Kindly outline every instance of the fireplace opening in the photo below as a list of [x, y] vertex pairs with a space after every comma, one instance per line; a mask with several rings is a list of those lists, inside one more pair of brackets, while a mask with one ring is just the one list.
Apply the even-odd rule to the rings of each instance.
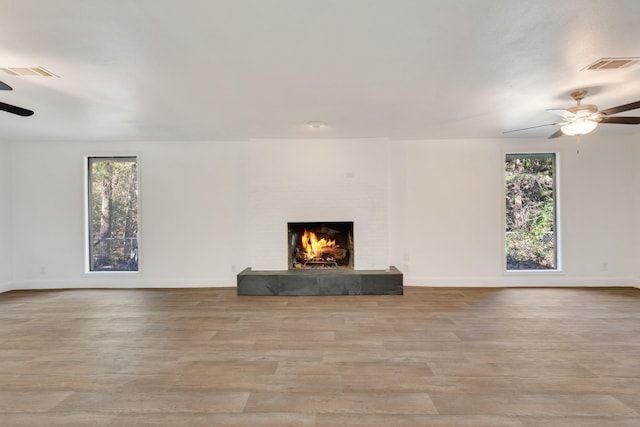
[[353, 254], [354, 250], [353, 233], [353, 222], [297, 222], [288, 224], [288, 269], [353, 269]]

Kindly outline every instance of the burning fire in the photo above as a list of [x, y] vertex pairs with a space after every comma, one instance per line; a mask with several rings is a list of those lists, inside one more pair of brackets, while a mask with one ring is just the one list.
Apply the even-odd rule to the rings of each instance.
[[334, 247], [336, 243], [335, 240], [327, 240], [323, 238], [319, 240], [314, 232], [309, 232], [306, 228], [302, 237], [302, 247], [306, 253], [306, 259], [311, 260], [317, 258], [322, 254], [322, 249], [328, 247]]

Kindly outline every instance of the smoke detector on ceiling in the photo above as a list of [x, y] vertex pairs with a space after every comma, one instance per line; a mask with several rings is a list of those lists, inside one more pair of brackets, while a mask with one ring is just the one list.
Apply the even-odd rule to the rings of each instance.
[[640, 60], [640, 57], [619, 57], [617, 58], [602, 58], [597, 60], [586, 67], [582, 70], [613, 70], [617, 69], [626, 68], [635, 64]]
[[314, 129], [318, 129], [326, 127], [326, 123], [321, 121], [310, 121], [306, 124], [310, 127]]

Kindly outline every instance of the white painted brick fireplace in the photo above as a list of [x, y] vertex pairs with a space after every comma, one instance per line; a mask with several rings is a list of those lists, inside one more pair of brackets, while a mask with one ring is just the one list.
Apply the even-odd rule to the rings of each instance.
[[354, 221], [354, 269], [384, 269], [389, 267], [388, 174], [387, 140], [311, 141], [271, 141], [267, 144], [259, 140], [252, 141], [249, 153], [249, 179], [247, 227], [248, 246], [250, 250], [250, 267], [257, 270], [287, 270], [287, 222]]

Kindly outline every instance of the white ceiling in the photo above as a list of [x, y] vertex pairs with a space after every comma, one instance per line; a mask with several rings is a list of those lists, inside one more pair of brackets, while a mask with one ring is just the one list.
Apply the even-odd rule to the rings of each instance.
[[[0, 0], [0, 67], [41, 66], [61, 76], [57, 78], [9, 76], [0, 71], [0, 80], [14, 87], [14, 92], [0, 92], [0, 101], [36, 110], [35, 116], [24, 118], [0, 111], [0, 141], [165, 140], [221, 140], [255, 138], [471, 138], [502, 137], [505, 130], [558, 121], [544, 110], [574, 106], [568, 94], [576, 88], [591, 88], [586, 102], [605, 108], [640, 100], [640, 64], [622, 70], [580, 71], [600, 57], [640, 57], [640, 0], [228, 0]], [[640, 126], [601, 124], [594, 133], [602, 135], [640, 134]], [[507, 135], [503, 137], [550, 136], [555, 126]], [[314, 119], [328, 123], [326, 128], [314, 130], [304, 124]], [[640, 115], [640, 109], [620, 115]]]

